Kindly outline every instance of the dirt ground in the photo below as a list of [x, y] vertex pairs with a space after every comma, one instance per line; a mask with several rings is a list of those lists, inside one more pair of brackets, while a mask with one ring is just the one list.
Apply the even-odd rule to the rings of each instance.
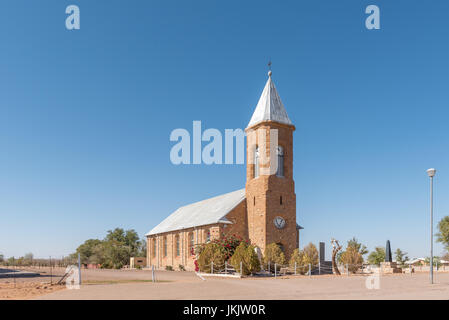
[[[241, 279], [206, 277], [204, 281], [192, 272], [182, 272], [156, 271], [156, 283], [151, 282], [151, 270], [82, 270], [82, 282], [81, 289], [68, 290], [63, 286], [48, 286], [50, 273], [48, 269], [27, 270], [40, 272], [40, 276], [20, 279], [16, 279], [16, 289], [12, 288], [13, 284], [10, 279], [0, 279], [0, 299], [30, 299], [61, 300], [130, 299], [206, 299], [210, 300], [223, 299], [255, 299], [259, 300], [272, 299], [302, 299], [445, 299], [449, 299], [449, 273], [436, 273], [435, 278], [435, 284], [430, 286], [428, 273], [405, 274], [395, 275], [382, 275], [379, 279], [379, 289], [368, 289], [366, 285], [368, 277], [362, 275], [344, 276], [288, 276], [275, 278], [245, 278]], [[54, 284], [62, 274], [64, 270], [53, 269], [51, 280]]]

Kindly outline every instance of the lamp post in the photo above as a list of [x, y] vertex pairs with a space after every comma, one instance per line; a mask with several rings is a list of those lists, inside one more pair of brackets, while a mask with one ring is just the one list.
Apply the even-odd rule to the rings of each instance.
[[427, 173], [430, 178], [430, 241], [430, 283], [433, 284], [433, 179], [435, 175], [437, 169], [431, 168], [427, 170]]

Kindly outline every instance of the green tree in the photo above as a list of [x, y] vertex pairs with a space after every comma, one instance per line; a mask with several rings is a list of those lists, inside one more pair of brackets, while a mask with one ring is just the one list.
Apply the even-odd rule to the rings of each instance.
[[438, 227], [439, 233], [437, 233], [437, 242], [438, 242], [442, 243], [447, 251], [449, 251], [449, 216], [445, 216], [438, 224]]
[[407, 254], [407, 252], [403, 252], [402, 250], [398, 248], [395, 252], [395, 257], [397, 264], [398, 262], [399, 267], [403, 268], [407, 266], [406, 265], [405, 262], [409, 260], [408, 256], [406, 256]]
[[2, 254], [0, 254], [0, 263], [3, 263], [4, 261], [4, 255]]
[[280, 269], [281, 266], [285, 264], [286, 260], [285, 255], [282, 251], [281, 247], [277, 244], [276, 243], [272, 243], [268, 245], [267, 245], [265, 249], [264, 256], [264, 263], [266, 264], [270, 264], [270, 269], [274, 267], [274, 264], [277, 264], [277, 269]]
[[129, 263], [130, 256], [146, 256], [146, 245], [145, 241], [141, 241], [136, 231], [132, 229], [126, 231], [121, 228], [116, 228], [113, 230], [109, 230], [106, 236], [103, 240], [95, 239], [91, 239], [87, 240], [77, 248], [76, 252], [70, 256], [75, 261], [79, 252], [81, 261], [84, 264], [99, 264], [104, 268], [121, 268]]
[[447, 252], [442, 256], [442, 260], [449, 261], [449, 252]]
[[385, 255], [386, 257], [385, 248], [383, 247], [376, 247], [375, 250], [370, 253], [368, 257], [368, 262], [373, 265], [380, 265], [380, 263], [385, 261]]
[[199, 247], [198, 257], [197, 261], [199, 269], [202, 272], [210, 273], [213, 270], [211, 265], [213, 262], [215, 270], [224, 266], [226, 255], [224, 251], [221, 246], [217, 243], [213, 242], [209, 242]]
[[[435, 267], [439, 268], [442, 264], [441, 263], [441, 258], [438, 256], [434, 256], [433, 259], [433, 263], [434, 267]], [[424, 261], [426, 265], [430, 265], [430, 257], [426, 257]]]
[[345, 251], [341, 252], [338, 257], [338, 260], [343, 264], [348, 265], [349, 271], [354, 273], [360, 268], [364, 261], [363, 256], [368, 253], [367, 247], [363, 245], [354, 237], [347, 242], [347, 246]]
[[249, 245], [245, 242], [242, 241], [237, 247], [234, 252], [234, 253], [230, 259], [230, 262], [236, 271], [241, 273], [244, 275], [248, 275], [260, 271], [260, 262], [255, 250], [255, 246]]
[[319, 260], [319, 255], [317, 247], [312, 243], [310, 243], [302, 249], [303, 253], [302, 261], [303, 265], [307, 265], [309, 264], [313, 265], [317, 265]]
[[142, 257], [146, 257], [147, 255], [147, 242], [146, 238], [143, 238], [140, 242], [140, 244], [138, 250], [137, 256]]
[[91, 258], [96, 250], [100, 249], [95, 247], [102, 245], [102, 241], [97, 239], [88, 239], [82, 244], [77, 248], [75, 254], [71, 255], [71, 260], [75, 260], [77, 259], [77, 255], [80, 254], [80, 259], [82, 264], [94, 263], [98, 263], [91, 260]]
[[304, 263], [303, 265], [303, 260], [304, 252], [298, 248], [296, 248], [293, 252], [290, 258], [289, 264], [291, 268], [294, 268], [296, 263], [297, 272], [301, 274], [305, 274], [308, 270], [308, 265], [307, 267]]
[[313, 243], [309, 243], [303, 250], [297, 249], [294, 250], [290, 258], [289, 264], [291, 268], [294, 268], [296, 262], [296, 270], [301, 274], [305, 274], [308, 270], [309, 263], [312, 267], [318, 265], [319, 257], [318, 249], [316, 247]]

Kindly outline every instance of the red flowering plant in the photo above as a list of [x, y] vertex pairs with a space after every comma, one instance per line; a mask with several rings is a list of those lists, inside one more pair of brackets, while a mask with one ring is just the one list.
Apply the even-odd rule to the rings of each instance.
[[225, 260], [226, 260], [230, 259], [241, 242], [246, 241], [247, 243], [247, 240], [243, 240], [242, 237], [234, 235], [227, 235], [223, 233], [219, 239], [215, 239], [211, 242], [218, 244], [222, 250], [225, 256]]
[[211, 272], [211, 263], [213, 262], [218, 269], [224, 266], [224, 263], [230, 259], [239, 245], [240, 243], [244, 242], [248, 245], [248, 241], [239, 236], [222, 234], [219, 239], [214, 239], [206, 243], [199, 245], [195, 247], [195, 251], [197, 258], [195, 265], [200, 270], [203, 272]]

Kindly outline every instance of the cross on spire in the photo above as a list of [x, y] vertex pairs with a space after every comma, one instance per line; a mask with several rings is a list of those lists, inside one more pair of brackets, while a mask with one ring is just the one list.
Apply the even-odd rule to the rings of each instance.
[[272, 65], [271, 58], [268, 63], [268, 67], [269, 71], [268, 72], [269, 77], [271, 77], [272, 73], [271, 66]]

